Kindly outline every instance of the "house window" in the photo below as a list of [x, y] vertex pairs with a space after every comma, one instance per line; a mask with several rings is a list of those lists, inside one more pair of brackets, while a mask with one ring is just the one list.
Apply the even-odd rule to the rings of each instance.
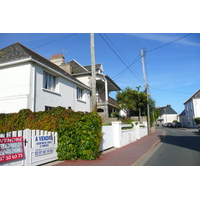
[[188, 125], [190, 125], [190, 118], [188, 116]]
[[46, 72], [44, 72], [43, 75], [43, 88], [46, 89], [53, 91], [56, 91], [56, 77]]
[[83, 93], [84, 95], [83, 91], [84, 90], [78, 87], [77, 88], [77, 99], [80, 100], [84, 100], [83, 97]]
[[45, 111], [51, 110], [55, 107], [46, 106], [45, 107]]
[[193, 110], [192, 101], [190, 103], [190, 110], [192, 111]]

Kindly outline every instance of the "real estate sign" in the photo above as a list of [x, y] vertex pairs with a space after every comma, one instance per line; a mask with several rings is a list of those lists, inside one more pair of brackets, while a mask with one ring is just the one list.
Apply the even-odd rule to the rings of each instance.
[[39, 156], [41, 155], [53, 153], [53, 141], [51, 136], [35, 136], [35, 156]]
[[11, 160], [20, 159], [24, 157], [23, 142], [23, 137], [7, 137], [5, 138], [0, 138], [0, 162], [11, 161]]

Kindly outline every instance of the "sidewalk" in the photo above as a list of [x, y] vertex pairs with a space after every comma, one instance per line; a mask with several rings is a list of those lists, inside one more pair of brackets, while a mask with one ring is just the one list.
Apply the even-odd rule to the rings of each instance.
[[[99, 158], [95, 160], [89, 161], [84, 160], [68, 161], [58, 161], [48, 164], [48, 165], [53, 166], [134, 166], [152, 150], [161, 140], [164, 136], [164, 130], [159, 129], [155, 129], [157, 130], [151, 135], [148, 135], [138, 140], [123, 147], [119, 148], [115, 148], [105, 152], [101, 154]], [[47, 166], [47, 165], [43, 165], [43, 166]]]

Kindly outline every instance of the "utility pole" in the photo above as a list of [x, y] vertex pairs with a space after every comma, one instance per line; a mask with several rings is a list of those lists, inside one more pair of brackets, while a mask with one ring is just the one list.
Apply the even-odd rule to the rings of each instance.
[[144, 51], [145, 50], [141, 49], [142, 64], [142, 68], [144, 80], [144, 86], [146, 91], [147, 97], [147, 123], [148, 135], [151, 135], [150, 124], [150, 117], [149, 102], [149, 98], [148, 85], [146, 80], [146, 76], [145, 63], [145, 58]]
[[92, 75], [91, 84], [92, 89], [91, 104], [91, 111], [94, 111], [96, 108], [96, 75], [95, 60], [94, 42], [94, 33], [90, 33], [90, 44], [91, 60]]

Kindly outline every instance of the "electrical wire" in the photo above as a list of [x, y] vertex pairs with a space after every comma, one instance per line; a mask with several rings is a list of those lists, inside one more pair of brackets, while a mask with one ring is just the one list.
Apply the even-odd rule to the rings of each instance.
[[192, 93], [184, 92], [174, 91], [162, 89], [149, 87], [154, 90], [158, 90], [162, 91], [175, 93], [188, 94], [194, 94]]
[[69, 35], [58, 39], [44, 44], [36, 47], [32, 48], [33, 49], [39, 48], [47, 45], [58, 41], [60, 40], [64, 40], [63, 39], [79, 34], [78, 33], [74, 33], [74, 34]]
[[139, 77], [140, 79], [139, 75], [130, 70], [130, 67], [135, 63], [141, 58], [139, 55], [137, 57], [133, 62], [132, 64], [128, 66], [116, 52], [107, 41], [103, 36], [103, 35], [99, 33], [99, 34], [106, 43], [111, 49], [114, 53], [121, 61], [125, 66], [127, 68], [125, 69], [113, 77], [119, 76], [116, 78], [115, 79], [115, 80], [119, 78], [122, 74], [124, 74], [127, 69], [129, 69], [129, 70], [140, 82], [141, 80], [137, 78]]
[[104, 34], [106, 37], [115, 48], [119, 53], [126, 61], [128, 64], [128, 61], [126, 59], [118, 49], [116, 46], [111, 40], [108, 36], [108, 35], [104, 33]]
[[146, 51], [146, 53], [156, 50], [171, 44], [178, 41], [179, 40], [180, 40], [192, 34], [193, 33], [190, 33], [188, 34], [173, 41], [158, 47], [150, 50], [148, 51]]
[[126, 67], [127, 65], [126, 64], [116, 52], [106, 40], [100, 32], [99, 34], [106, 43], [114, 53], [120, 60]]
[[141, 81], [140, 79], [142, 79], [139, 74], [138, 75], [135, 70], [135, 73], [137, 74], [135, 74], [133, 73], [130, 68], [133, 64], [134, 64], [141, 58], [140, 53], [136, 58], [131, 65], [125, 67], [127, 68], [123, 70], [111, 78], [116, 78], [113, 80], [116, 80], [121, 76], [128, 70], [131, 71], [131, 73], [135, 76], [136, 75], [139, 77], [137, 78], [140, 78], [138, 80]]

